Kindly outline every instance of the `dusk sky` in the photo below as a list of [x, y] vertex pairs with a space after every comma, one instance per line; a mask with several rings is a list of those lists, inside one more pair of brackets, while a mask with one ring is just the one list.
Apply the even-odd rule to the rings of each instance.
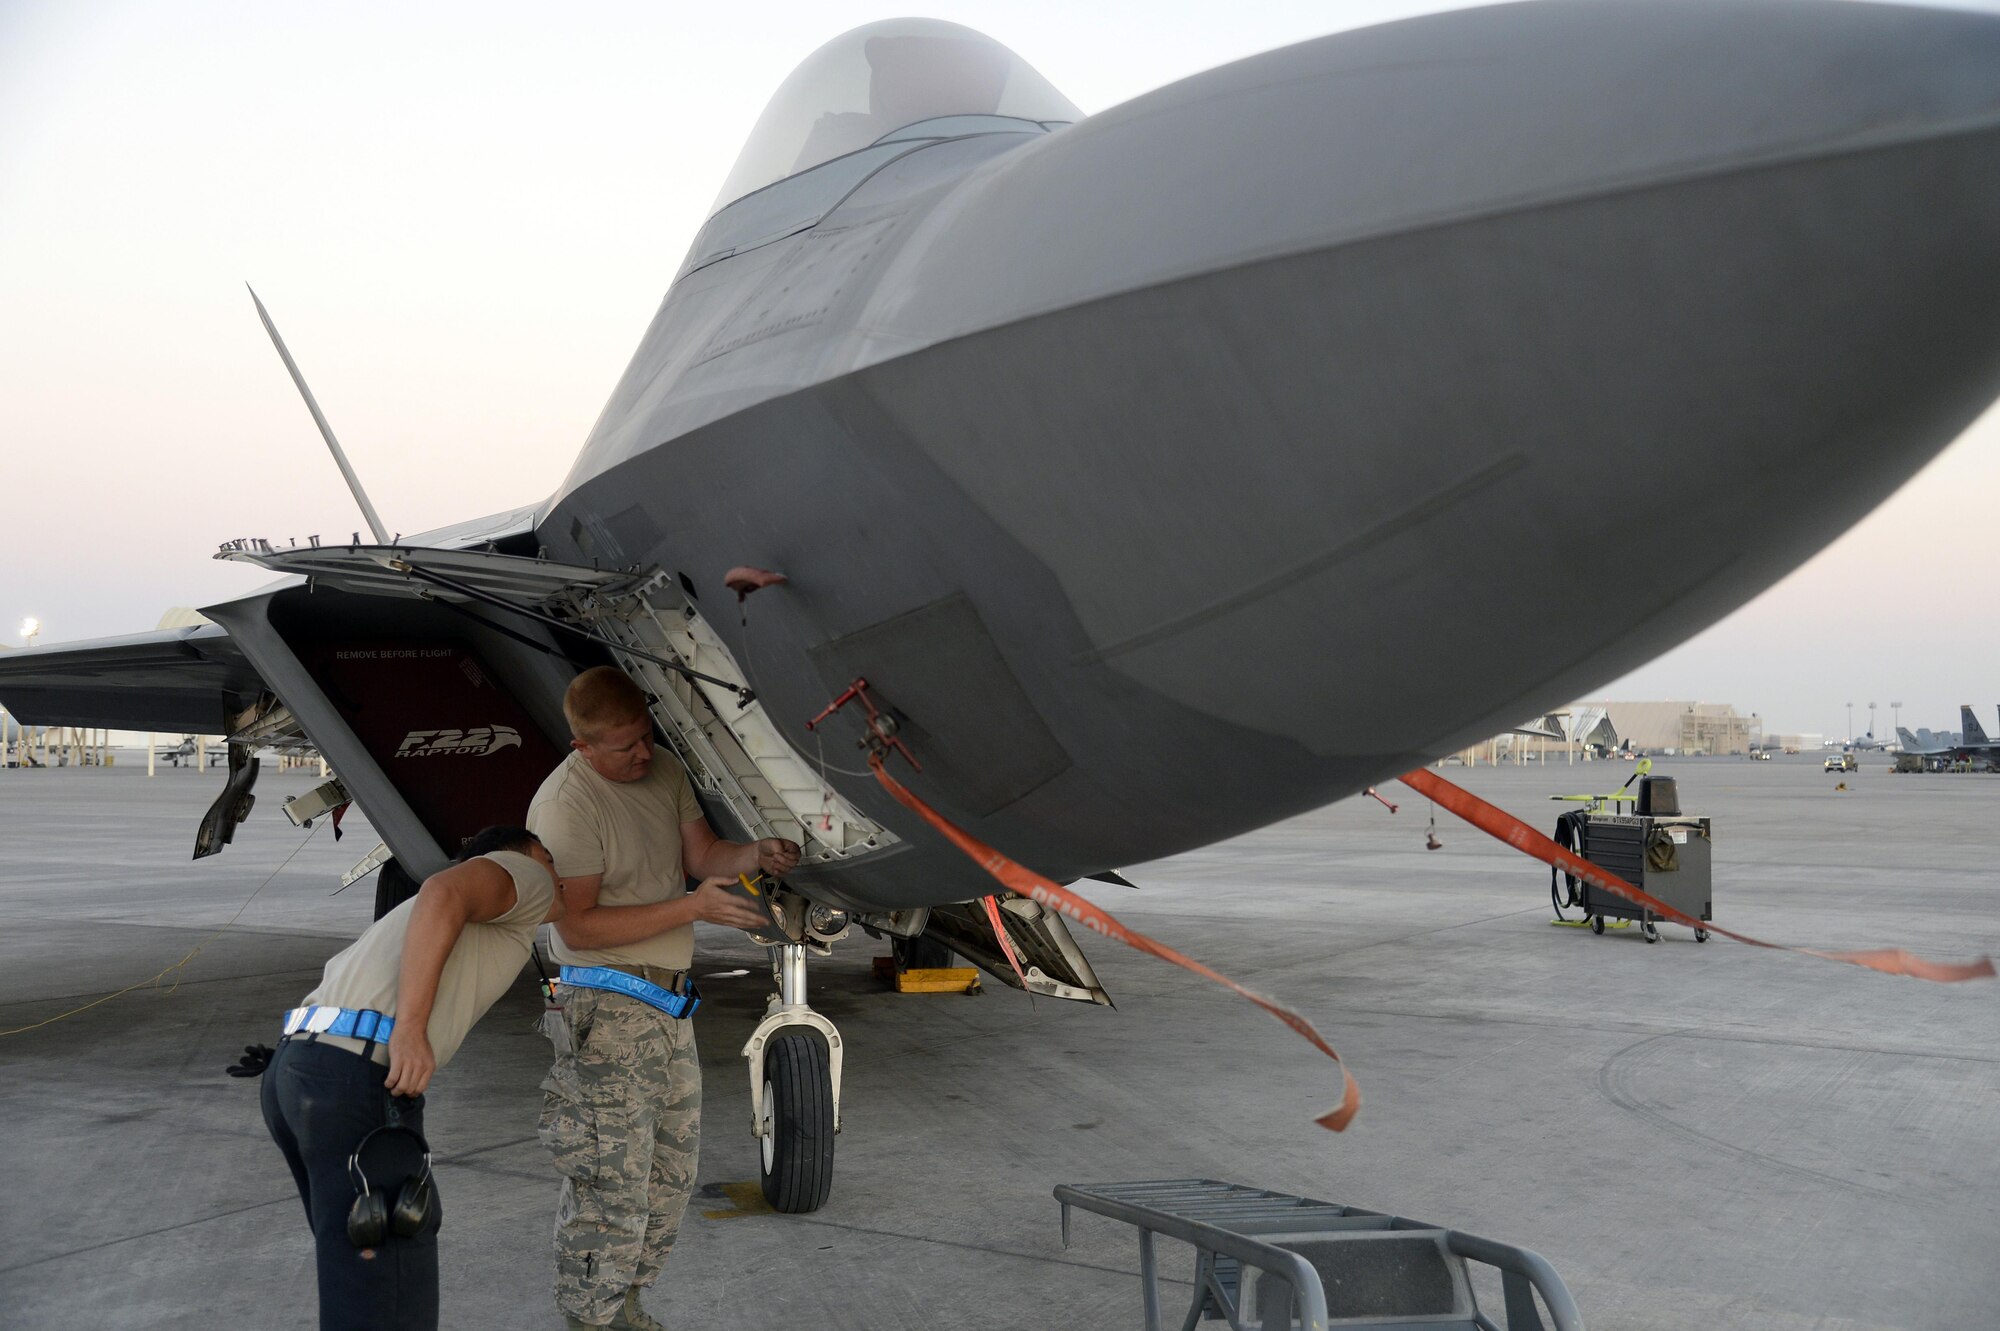
[[[642, 333], [761, 106], [799, 59], [841, 31], [900, 11], [837, 1], [807, 5], [90, 3], [0, 0], [0, 640], [17, 645], [24, 615], [44, 621], [43, 643], [150, 630], [166, 607], [224, 599], [269, 580], [266, 573], [209, 559], [222, 539], [348, 534], [361, 520], [253, 313], [244, 281], [261, 293], [389, 527], [406, 533], [542, 499], [562, 477]], [[1990, 413], [1913, 483], [1785, 582], [1695, 640], [1592, 696], [1730, 701], [1776, 730], [1845, 734], [1845, 709], [1901, 701], [1903, 724], [1956, 729], [1958, 703], [1974, 702], [1991, 731], [2000, 699], [2000, 547], [1991, 522], [2000, 493], [2000, 413]], [[1447, 5], [1379, 3], [1007, 3], [934, 3], [920, 11], [976, 27], [1011, 47], [1089, 113], [1221, 62], [1320, 34]]]

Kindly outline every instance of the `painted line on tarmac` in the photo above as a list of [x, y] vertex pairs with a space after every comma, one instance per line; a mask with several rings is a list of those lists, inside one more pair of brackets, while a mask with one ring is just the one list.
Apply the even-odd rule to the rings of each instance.
[[199, 1218], [119, 1237], [83, 1247], [31, 1259], [27, 1261], [0, 1267], [0, 1274], [6, 1274], [44, 1264], [100, 1251], [107, 1248], [142, 1239], [170, 1233], [286, 1203], [298, 1205], [298, 1194], [293, 1192], [272, 1200], [251, 1204]]

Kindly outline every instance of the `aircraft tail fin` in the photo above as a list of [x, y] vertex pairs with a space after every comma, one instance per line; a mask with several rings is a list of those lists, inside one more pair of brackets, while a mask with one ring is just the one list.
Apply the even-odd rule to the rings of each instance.
[[1963, 742], [1968, 746], [1976, 746], [1986, 744], [1990, 742], [1979, 721], [1970, 705], [1961, 705], [1961, 716]]
[[1916, 752], [1928, 746], [1921, 742], [1908, 729], [1898, 726], [1897, 735], [1903, 749], [1907, 752]]

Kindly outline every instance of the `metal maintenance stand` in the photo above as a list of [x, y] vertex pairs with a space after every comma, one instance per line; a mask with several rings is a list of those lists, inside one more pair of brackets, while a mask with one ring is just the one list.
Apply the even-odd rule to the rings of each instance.
[[1479, 1262], [1501, 1271], [1507, 1331], [1548, 1331], [1535, 1302], [1538, 1293], [1557, 1331], [1582, 1331], [1583, 1323], [1565, 1284], [1545, 1259], [1528, 1250], [1400, 1217], [1213, 1180], [1162, 1180], [1056, 1187], [1065, 1247], [1069, 1244], [1072, 1206], [1123, 1221], [1138, 1227], [1145, 1331], [1162, 1331], [1155, 1235], [1186, 1241], [1196, 1249], [1195, 1297], [1180, 1327], [1192, 1331], [1203, 1318], [1224, 1318], [1233, 1330], [1396, 1331], [1419, 1327], [1458, 1331], [1502, 1331], [1478, 1308], [1466, 1262]]

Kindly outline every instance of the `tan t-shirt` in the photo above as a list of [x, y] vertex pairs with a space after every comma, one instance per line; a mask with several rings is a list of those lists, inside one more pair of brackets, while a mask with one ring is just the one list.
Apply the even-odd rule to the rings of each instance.
[[[704, 817], [682, 766], [662, 748], [645, 778], [631, 782], [612, 782], [602, 777], [575, 751], [543, 782], [530, 804], [527, 823], [554, 857], [558, 873], [565, 879], [603, 875], [596, 903], [607, 906], [654, 904], [686, 895], [680, 825]], [[691, 924], [635, 942], [598, 950], [572, 950], [558, 936], [552, 951], [561, 962], [572, 965], [637, 964], [683, 971], [691, 966], [694, 930]]]
[[[438, 1067], [446, 1064], [478, 1018], [506, 991], [529, 957], [537, 927], [545, 920], [554, 896], [554, 885], [543, 865], [524, 853], [502, 851], [483, 856], [507, 871], [515, 886], [515, 904], [493, 921], [468, 923], [445, 961], [426, 1032]], [[389, 912], [326, 964], [321, 984], [304, 999], [304, 1004], [372, 1010], [394, 1017], [405, 941], [416, 901], [414, 897]]]

